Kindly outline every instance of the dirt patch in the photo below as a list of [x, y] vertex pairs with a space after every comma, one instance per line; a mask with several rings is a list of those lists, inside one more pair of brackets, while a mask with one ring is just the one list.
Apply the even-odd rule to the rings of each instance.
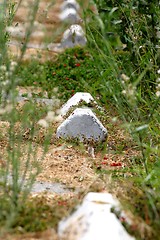
[[[111, 124], [112, 119], [110, 118], [107, 123], [110, 124], [110, 130], [106, 124], [105, 126], [109, 132], [108, 142], [106, 147], [102, 150], [95, 149], [95, 158], [91, 157], [88, 152], [88, 145], [78, 145], [75, 143], [62, 141], [56, 138], [56, 132], [57, 128], [60, 124], [60, 122], [53, 122], [48, 130], [38, 126], [35, 129], [35, 135], [32, 139], [32, 146], [31, 163], [37, 161], [42, 172], [37, 177], [37, 182], [58, 183], [64, 184], [68, 189], [77, 189], [85, 191], [98, 179], [98, 175], [94, 172], [104, 171], [105, 172], [116, 169], [125, 169], [126, 167], [130, 167], [131, 159], [139, 156], [139, 152], [132, 144], [131, 140], [120, 127], [120, 122]], [[22, 130], [21, 124], [17, 122], [15, 126], [15, 135], [22, 137], [21, 148], [21, 160], [22, 170], [24, 170], [26, 160], [27, 156], [28, 146], [30, 142], [30, 130], [27, 128]], [[1, 153], [4, 157], [8, 144], [8, 129], [10, 125], [8, 121], [0, 121], [0, 130], [1, 134], [0, 145]], [[48, 133], [50, 130], [51, 138], [47, 152], [43, 158], [44, 150], [43, 142]], [[4, 159], [1, 159], [1, 166], [5, 165]], [[21, 112], [21, 104], [17, 108]], [[37, 94], [41, 89], [37, 89]], [[23, 92], [22, 88], [21, 92]]]
[[23, 237], [21, 234], [13, 235], [15, 236], [6, 234], [3, 234], [5, 235], [1, 238], [0, 236], [0, 240], [23, 240], [21, 239], [26, 240], [38, 240], [36, 239], [41, 240], [58, 240], [58, 238], [55, 230], [53, 229], [49, 229], [47, 230], [42, 232], [30, 233], [23, 234]]
[[[50, 59], [55, 59], [58, 51], [60, 50], [52, 46], [52, 50], [48, 52], [47, 48], [47, 44], [60, 42], [61, 36], [64, 30], [64, 27], [58, 17], [60, 9], [61, 0], [56, 1], [56, 3], [53, 1], [44, 0], [40, 2], [32, 28], [32, 32], [28, 41], [26, 38], [27, 33], [30, 26], [30, 22], [32, 14], [33, 16], [33, 11], [36, 1], [30, 0], [22, 0], [16, 12], [15, 16], [13, 20], [12, 26], [8, 27], [8, 31], [10, 34], [10, 39], [9, 46], [10, 54], [12, 54], [16, 57], [19, 57], [21, 54], [21, 49], [26, 41], [28, 46], [23, 57], [23, 60], [30, 60], [31, 58], [35, 58], [43, 62]], [[16, 6], [18, 6], [20, 0], [18, 0]], [[43, 48], [42, 48], [41, 44], [45, 44]]]

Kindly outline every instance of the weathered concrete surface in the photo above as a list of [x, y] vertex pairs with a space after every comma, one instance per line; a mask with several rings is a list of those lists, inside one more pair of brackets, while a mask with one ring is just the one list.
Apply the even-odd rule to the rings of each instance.
[[63, 220], [59, 223], [58, 232], [60, 239], [75, 240], [114, 240], [134, 240], [134, 238], [129, 235], [118, 219], [115, 214], [110, 211], [114, 207], [119, 208], [119, 203], [115, 200], [111, 194], [107, 193], [97, 193], [91, 192], [86, 195], [83, 201], [81, 206], [69, 217]]
[[76, 2], [78, 1], [72, 0], [65, 0], [61, 5], [60, 7], [61, 11], [65, 11], [63, 10], [70, 8], [74, 8], [77, 12], [80, 8], [80, 7], [78, 3]]
[[77, 139], [83, 142], [84, 141], [96, 142], [105, 140], [107, 136], [107, 131], [106, 129], [94, 114], [90, 109], [80, 108], [78, 108], [74, 110], [74, 111], [58, 128], [56, 134], [58, 138], [62, 138]]
[[29, 101], [36, 102], [34, 103], [39, 103], [43, 105], [50, 106], [55, 106], [55, 100], [54, 99], [42, 98], [31, 98], [19, 96], [16, 98], [17, 103], [18, 102], [22, 102], [25, 101], [23, 102]]
[[67, 48], [71, 48], [75, 46], [85, 46], [87, 42], [87, 40], [85, 36], [85, 34], [81, 26], [77, 24], [73, 25], [71, 25], [71, 27], [65, 31], [62, 37], [62, 41], [61, 42], [62, 47]]
[[78, 22], [80, 19], [78, 12], [74, 9], [76, 8], [67, 8], [63, 10], [59, 15], [59, 19], [64, 22], [71, 23], [69, 24], [74, 24]]
[[81, 103], [83, 103], [83, 102], [87, 104], [88, 104], [94, 101], [94, 100], [90, 93], [84, 92], [76, 92], [78, 93], [74, 94], [75, 95], [71, 97], [62, 107], [60, 111], [62, 116], [64, 116], [69, 112], [72, 107], [77, 106]]
[[[73, 190], [69, 189], [66, 185], [59, 183], [55, 182], [39, 181], [35, 181], [31, 187], [31, 194], [36, 193], [41, 193], [46, 192], [50, 193], [63, 194], [67, 193], [69, 194], [75, 192], [73, 193], [78, 193], [80, 189], [78, 188], [77, 188]], [[30, 188], [30, 182], [26, 179], [23, 181], [21, 177], [19, 177], [18, 184], [21, 185], [22, 183], [22, 189], [22, 190], [26, 190], [29, 186]], [[12, 185], [13, 183], [13, 177], [10, 173], [7, 177], [7, 181], [8, 185]], [[0, 180], [2, 183], [6, 180], [2, 177], [0, 177]], [[0, 186], [0, 191], [2, 190]]]
[[38, 181], [34, 183], [32, 189], [31, 188], [31, 193], [38, 193], [47, 192], [60, 194], [67, 193], [71, 193], [71, 189], [70, 191], [65, 185], [58, 183], [42, 182], [38, 182]]

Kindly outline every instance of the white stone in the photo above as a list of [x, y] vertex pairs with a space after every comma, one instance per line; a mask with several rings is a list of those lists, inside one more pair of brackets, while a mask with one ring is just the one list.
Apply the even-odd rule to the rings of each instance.
[[78, 106], [78, 104], [81, 104], [79, 103], [84, 102], [88, 104], [92, 102], [93, 100], [94, 102], [94, 100], [90, 93], [84, 92], [76, 92], [78, 93], [74, 94], [74, 96], [73, 96], [63, 105], [61, 110], [60, 111], [61, 115], [64, 116], [68, 113], [73, 106]]
[[105, 140], [107, 136], [107, 131], [106, 129], [94, 114], [90, 109], [86, 108], [78, 108], [74, 110], [74, 111], [58, 128], [56, 134], [58, 138], [62, 138], [77, 139], [81, 141], [82, 142], [86, 140], [91, 142], [94, 141], [94, 142], [101, 141]]
[[80, 21], [80, 18], [77, 12], [74, 8], [68, 8], [66, 9], [59, 14], [59, 17], [61, 21], [73, 24], [78, 23], [76, 22]]
[[77, 11], [78, 11], [80, 7], [78, 3], [74, 0], [65, 0], [61, 5], [60, 9], [62, 10], [60, 11], [64, 11], [64, 10], [69, 8], [73, 8]]
[[75, 25], [71, 25], [71, 27], [64, 32], [61, 43], [62, 47], [67, 48], [71, 48], [75, 46], [85, 46], [87, 42], [87, 40], [85, 36], [85, 34], [81, 26], [76, 24]]
[[58, 234], [60, 238], [70, 240], [74, 239], [75, 240], [114, 240], [133, 240], [136, 238], [131, 237], [127, 232], [118, 219], [115, 214], [111, 212], [111, 207], [115, 207], [119, 209], [119, 203], [115, 200], [111, 194], [107, 193], [95, 193], [91, 192], [86, 195], [83, 201], [81, 206], [79, 206], [77, 210], [70, 216], [59, 223], [58, 230]]
[[25, 37], [25, 28], [21, 25], [16, 27], [11, 26], [7, 27], [6, 30], [12, 37], [15, 37], [20, 38]]

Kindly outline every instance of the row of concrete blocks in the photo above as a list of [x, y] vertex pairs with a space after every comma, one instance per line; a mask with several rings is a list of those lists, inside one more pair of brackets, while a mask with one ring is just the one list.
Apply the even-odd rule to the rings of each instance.
[[82, 22], [82, 20], [79, 15], [78, 12], [80, 8], [79, 4], [75, 1], [77, 0], [64, 0], [64, 2], [62, 4], [60, 9], [61, 11], [59, 15], [60, 20], [63, 22], [71, 24], [71, 25], [64, 33], [61, 42], [61, 46], [64, 48], [71, 48], [77, 46], [85, 46], [87, 41], [85, 35], [85, 34], [80, 24], [78, 23]]
[[78, 92], [73, 96], [62, 106], [61, 111], [61, 115], [64, 119], [64, 120], [58, 128], [56, 133], [58, 138], [71, 139], [76, 139], [81, 142], [94, 143], [105, 141], [107, 137], [107, 130], [103, 125], [89, 106], [94, 106], [93, 109], [98, 107], [97, 103], [95, 101], [92, 96], [88, 93], [80, 92]]
[[[119, 210], [119, 203], [113, 198], [111, 194], [105, 193], [91, 193], [90, 191], [84, 199], [82, 203], [73, 214], [59, 223], [58, 230], [58, 234], [60, 238], [68, 239], [81, 240], [113, 239], [116, 240], [134, 240], [134, 238], [130, 236], [115, 215], [111, 210], [113, 207]], [[93, 97], [88, 93], [78, 92], [61, 107], [61, 116], [65, 119], [58, 128], [56, 134], [58, 138], [73, 139], [79, 140], [80, 142], [95, 143], [105, 141], [107, 137], [107, 129], [105, 128], [91, 108], [99, 108]], [[67, 48], [73, 47], [77, 45], [84, 46], [87, 41], [81, 25], [75, 24], [64, 32], [62, 40], [62, 47]], [[75, 0], [67, 0], [62, 4], [61, 9], [60, 20], [75, 23], [80, 19], [78, 14], [79, 6]]]
[[[70, 116], [61, 124], [57, 130], [57, 137], [76, 139], [83, 141], [102, 141], [106, 139], [107, 135], [107, 131], [100, 121], [98, 119], [91, 109], [85, 107], [77, 108], [78, 106], [83, 105], [87, 105], [95, 102], [92, 96], [88, 93], [76, 93], [73, 97], [68, 100], [66, 104], [62, 107], [61, 111], [61, 115], [66, 118], [66, 114]], [[61, 20], [72, 24], [69, 29], [64, 32], [62, 39], [62, 47], [66, 48], [71, 47], [78, 45], [83, 46], [86, 44], [86, 40], [84, 32], [81, 26], [75, 23], [81, 20], [80, 19], [78, 12], [80, 8], [79, 4], [74, 0], [64, 0], [61, 6], [61, 12], [59, 16]], [[72, 112], [71, 111], [76, 105], [76, 109]], [[69, 115], [69, 111], [71, 114]]]
[[[75, 211], [69, 216], [60, 221], [58, 227], [58, 235], [60, 239], [75, 240], [95, 240], [99, 239], [103, 240], [107, 239], [112, 240], [135, 240], [135, 238], [129, 235], [125, 228], [123, 226], [120, 220], [125, 219], [125, 224], [132, 226], [133, 222], [126, 214], [121, 208], [119, 203], [111, 194], [107, 193], [101, 193], [89, 192], [85, 197], [81, 205], [77, 206]], [[106, 139], [107, 135], [107, 131], [106, 129], [99, 120], [89, 107], [85, 105], [98, 107], [97, 104], [91, 95], [87, 93], [78, 92], [66, 102], [61, 109], [61, 115], [66, 118], [62, 124], [58, 127], [57, 132], [57, 137], [76, 139], [83, 141], [87, 140], [93, 142], [102, 141]], [[75, 108], [80, 105], [84, 107]], [[115, 208], [115, 213], [111, 211]]]
[[[60, 239], [75, 240], [95, 240], [99, 239], [103, 240], [107, 239], [112, 240], [135, 240], [135, 238], [129, 235], [125, 228], [123, 226], [120, 220], [125, 219], [125, 224], [132, 226], [133, 222], [126, 214], [121, 208], [119, 203], [111, 194], [107, 193], [102, 193], [89, 192], [85, 197], [81, 205], [77, 206], [75, 211], [69, 216], [60, 221], [58, 227], [58, 235]], [[62, 123], [57, 130], [57, 137], [75, 139], [82, 141], [97, 142], [101, 141], [106, 140], [107, 134], [107, 130], [102, 124], [90, 108], [91, 106], [97, 108], [102, 111], [93, 98], [89, 93], [77, 92], [74, 96], [69, 99], [61, 108], [61, 114], [65, 119]], [[115, 213], [111, 210], [115, 208]]]

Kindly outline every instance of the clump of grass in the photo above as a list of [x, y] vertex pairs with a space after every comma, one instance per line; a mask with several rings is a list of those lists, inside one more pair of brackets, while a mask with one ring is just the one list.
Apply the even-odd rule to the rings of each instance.
[[[67, 216], [70, 211], [74, 208], [78, 201], [77, 199], [68, 199], [68, 200], [62, 197], [57, 197], [53, 198], [42, 195], [43, 196], [34, 197], [27, 200], [24, 204], [19, 207], [14, 217], [14, 221], [12, 221], [12, 225], [11, 225], [13, 234], [14, 233], [18, 233], [33, 232], [43, 231], [47, 229], [52, 228], [57, 229], [58, 223], [62, 218]], [[2, 213], [0, 217], [1, 228], [1, 232], [2, 231], [7, 219], [7, 216], [10, 215], [10, 211], [12, 211], [10, 207], [10, 202], [5, 198], [0, 198], [3, 203], [0, 207], [0, 209]]]
[[[33, 140], [35, 127], [36, 124], [43, 111], [39, 114], [35, 115], [35, 108], [33, 103], [29, 102], [25, 107], [22, 114], [19, 113], [16, 108], [16, 101], [17, 93], [16, 88], [19, 80], [16, 74], [22, 61], [26, 48], [26, 46], [31, 34], [33, 25], [38, 8], [39, 0], [35, 0], [29, 13], [32, 17], [28, 18], [30, 19], [26, 33], [25, 41], [21, 50], [20, 57], [15, 61], [12, 60], [8, 53], [8, 48], [7, 48], [10, 37], [6, 30], [7, 26], [11, 25], [13, 20], [14, 14], [16, 10], [15, 5], [12, 1], [3, 1], [0, 5], [0, 32], [1, 30], [0, 39], [0, 118], [1, 124], [3, 121], [7, 122], [6, 136], [7, 142], [6, 146], [4, 148], [3, 160], [4, 164], [2, 168], [0, 168], [0, 180], [1, 184], [0, 191], [1, 198], [0, 199], [0, 218], [3, 223], [4, 228], [8, 228], [12, 227], [19, 210], [25, 203], [38, 173], [40, 172], [40, 168], [38, 162], [36, 161], [37, 147], [33, 146], [32, 142], [28, 141], [24, 146], [23, 133], [27, 127], [30, 129], [30, 139]], [[44, 145], [44, 154], [48, 148]], [[31, 163], [31, 158], [34, 157], [35, 161]], [[24, 157], [24, 152], [26, 152], [26, 156]], [[45, 144], [49, 143], [48, 139]], [[15, 127], [19, 125], [18, 129]], [[27, 185], [25, 184], [27, 178]], [[21, 168], [23, 164], [24, 168]], [[42, 157], [43, 160], [44, 155]]]
[[[132, 177], [126, 180], [132, 183], [133, 176], [136, 183], [136, 187], [142, 190], [145, 201], [140, 201], [140, 195], [132, 197], [138, 200], [129, 201], [132, 206], [134, 210], [138, 209], [138, 215], [145, 219], [145, 217], [141, 208], [147, 207], [148, 211], [150, 225], [153, 227], [154, 231], [158, 231], [160, 220], [159, 214], [160, 190], [158, 186], [159, 182], [159, 172], [158, 168], [160, 159], [159, 156], [159, 132], [160, 134], [159, 113], [160, 108], [159, 103], [159, 96], [157, 83], [159, 78], [159, 39], [158, 35], [159, 29], [159, 23], [158, 19], [159, 13], [158, 2], [152, 3], [145, 1], [141, 1], [137, 2], [133, 1], [95, 1], [99, 15], [94, 15], [89, 11], [91, 22], [86, 24], [86, 28], [90, 50], [97, 68], [100, 76], [97, 80], [97, 91], [98, 91], [103, 103], [112, 103], [115, 107], [117, 116], [121, 118], [123, 127], [127, 130], [140, 153], [140, 157], [138, 161], [130, 161], [130, 168], [128, 169]], [[124, 171], [120, 169], [111, 176], [120, 177], [126, 182]], [[121, 152], [122, 150], [120, 145], [117, 150]], [[128, 189], [127, 183], [124, 188]], [[138, 203], [140, 207], [137, 207]]]

